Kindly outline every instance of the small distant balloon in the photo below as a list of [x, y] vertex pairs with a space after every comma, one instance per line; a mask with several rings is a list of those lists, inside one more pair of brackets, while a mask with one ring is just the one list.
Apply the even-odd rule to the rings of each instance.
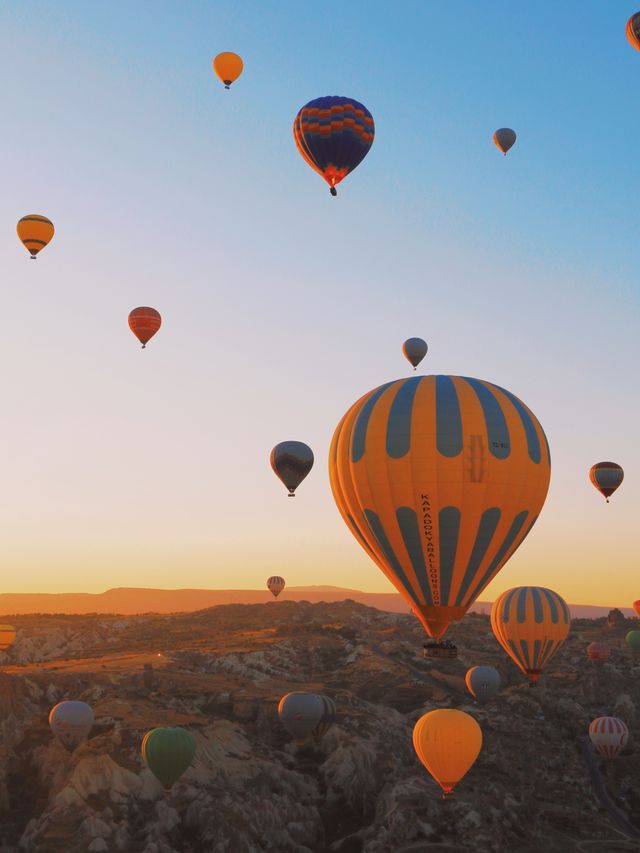
[[29, 252], [32, 259], [36, 259], [37, 254], [48, 245], [54, 235], [54, 226], [50, 219], [42, 215], [34, 214], [30, 214], [21, 218], [17, 224], [17, 229], [18, 237]]
[[587, 647], [587, 655], [590, 660], [597, 663], [603, 663], [609, 660], [611, 651], [609, 646], [605, 642], [593, 641]]
[[491, 626], [495, 636], [505, 651], [523, 672], [528, 675], [532, 684], [537, 680], [541, 672], [558, 651], [568, 636], [570, 625], [569, 609], [563, 599], [553, 591], [542, 587], [526, 586], [504, 591], [494, 602], [491, 609]]
[[323, 706], [322, 715], [319, 722], [313, 731], [313, 738], [318, 743], [336, 721], [337, 714], [335, 702], [329, 697], [322, 694], [318, 694]]
[[327, 96], [312, 100], [300, 109], [294, 121], [293, 133], [296, 146], [303, 159], [329, 184], [331, 196], [337, 195], [336, 185], [358, 166], [371, 148], [375, 133], [373, 117], [365, 106], [352, 98], [340, 96]]
[[509, 150], [515, 143], [517, 137], [515, 131], [509, 128], [500, 128], [493, 133], [493, 142], [505, 156]]
[[4, 652], [12, 645], [16, 637], [16, 630], [14, 626], [6, 624], [0, 624], [0, 652]]
[[194, 736], [186, 729], [179, 727], [160, 727], [150, 730], [144, 737], [141, 748], [143, 757], [148, 767], [165, 788], [169, 789], [184, 773], [192, 763], [196, 750], [196, 742]]
[[418, 757], [430, 774], [441, 787], [445, 796], [450, 795], [455, 787], [470, 769], [479, 755], [483, 742], [482, 730], [474, 718], [468, 714], [454, 709], [437, 709], [429, 712], [421, 717], [415, 725], [413, 732], [413, 745]]
[[420, 338], [414, 337], [406, 340], [403, 344], [402, 350], [405, 357], [411, 364], [415, 370], [417, 366], [423, 359], [427, 353], [428, 347], [427, 342]]
[[241, 74], [243, 70], [243, 61], [241, 57], [235, 53], [231, 52], [222, 52], [215, 57], [212, 62], [213, 69], [218, 78], [223, 82], [225, 89], [229, 89], [232, 84]]
[[626, 634], [625, 641], [630, 648], [635, 652], [640, 651], [640, 630], [631, 630]]
[[157, 332], [160, 328], [162, 322], [160, 313], [156, 309], [149, 307], [138, 307], [130, 312], [128, 319], [128, 323], [131, 330], [142, 344], [142, 349], [146, 348], [146, 344]]
[[484, 704], [490, 700], [497, 692], [501, 683], [500, 673], [493, 666], [475, 666], [466, 673], [465, 681], [467, 688], [471, 694], [479, 703]]
[[49, 725], [54, 735], [67, 750], [72, 752], [86, 739], [94, 723], [94, 715], [90, 706], [86, 702], [72, 700], [68, 700], [59, 703], [53, 707], [49, 715]]
[[312, 735], [325, 714], [325, 706], [320, 696], [314, 693], [300, 692], [291, 692], [282, 697], [278, 706], [278, 714], [280, 721], [291, 736], [299, 743], [303, 743], [308, 736]]
[[271, 450], [270, 461], [272, 469], [288, 490], [290, 497], [294, 497], [296, 489], [309, 473], [314, 463], [314, 456], [310, 447], [302, 442], [290, 440], [279, 443]]
[[594, 486], [605, 498], [607, 503], [609, 503], [609, 498], [618, 488], [621, 484], [624, 478], [624, 472], [622, 467], [616, 463], [610, 462], [600, 462], [592, 466], [589, 472], [589, 477], [591, 482]]
[[594, 719], [589, 726], [589, 736], [598, 753], [605, 758], [611, 760], [617, 757], [619, 753], [623, 750], [628, 740], [629, 736], [628, 728], [624, 722], [618, 718], [605, 716]]
[[274, 597], [278, 597], [280, 593], [284, 590], [285, 586], [285, 579], [279, 576], [270, 576], [267, 581], [267, 587]]
[[636, 50], [640, 51], [640, 12], [637, 12], [630, 17], [626, 26], [626, 35], [629, 42]]

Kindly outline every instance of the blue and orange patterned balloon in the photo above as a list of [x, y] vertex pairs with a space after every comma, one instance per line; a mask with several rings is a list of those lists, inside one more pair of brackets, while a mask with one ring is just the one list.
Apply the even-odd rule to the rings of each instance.
[[365, 157], [372, 145], [375, 131], [373, 117], [364, 105], [351, 98], [336, 96], [327, 96], [310, 101], [300, 109], [294, 121], [293, 132], [295, 143], [304, 160], [328, 182], [332, 196], [337, 194], [336, 187]]
[[568, 636], [570, 625], [570, 612], [564, 600], [556, 593], [543, 587], [527, 586], [513, 588], [501, 594], [491, 606], [491, 624], [494, 635], [505, 651], [525, 674], [529, 676], [531, 683], [535, 682], [543, 669], [555, 655]]
[[486, 381], [447, 375], [415, 377], [390, 382], [364, 395], [342, 418], [333, 436], [329, 461], [330, 480], [335, 502], [351, 532], [408, 603], [431, 636], [442, 637], [450, 622], [461, 618], [526, 537], [544, 504], [550, 479], [550, 456], [543, 429], [531, 411], [513, 394]]

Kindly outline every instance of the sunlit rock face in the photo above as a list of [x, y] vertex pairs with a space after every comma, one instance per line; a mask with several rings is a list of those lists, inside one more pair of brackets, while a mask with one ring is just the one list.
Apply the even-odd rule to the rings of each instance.
[[[494, 641], [486, 616], [470, 614], [450, 632], [460, 651], [457, 660], [430, 660], [422, 658], [423, 631], [411, 616], [383, 613], [352, 602], [317, 604], [281, 601], [267, 605], [230, 605], [190, 614], [152, 617], [19, 617], [19, 636], [0, 677], [0, 850], [41, 853], [245, 853], [330, 853], [418, 853], [426, 849], [563, 853], [570, 849], [615, 849], [606, 843], [622, 840], [595, 791], [580, 741], [593, 717], [615, 713], [630, 729], [629, 747], [601, 777], [614, 805], [633, 818], [640, 813], [640, 730], [636, 721], [640, 692], [640, 667], [622, 639], [614, 642], [605, 621], [576, 620], [566, 645], [533, 689]], [[481, 757], [445, 804], [440, 790], [415, 757], [411, 739], [414, 722], [429, 709], [452, 707], [474, 715], [484, 732]], [[140, 741], [149, 728], [168, 725], [184, 726], [195, 735], [196, 760], [168, 793], [140, 760]], [[338, 704], [338, 720], [318, 744], [295, 745], [277, 721], [277, 700], [287, 691], [325, 692]], [[67, 697], [91, 703], [97, 720], [88, 740], [70, 755], [52, 736], [46, 720], [51, 706]], [[463, 684], [466, 670], [477, 663], [497, 667], [504, 686], [491, 704], [477, 706]], [[608, 663], [597, 666], [586, 657], [587, 643], [605, 638], [613, 650]]]

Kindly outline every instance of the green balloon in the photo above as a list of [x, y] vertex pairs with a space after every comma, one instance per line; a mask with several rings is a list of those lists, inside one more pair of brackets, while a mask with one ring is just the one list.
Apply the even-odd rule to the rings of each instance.
[[195, 737], [188, 731], [179, 727], [161, 727], [150, 730], [144, 737], [142, 743], [142, 755], [148, 767], [165, 788], [169, 789], [183, 774], [190, 765], [194, 757], [196, 749]]
[[627, 633], [625, 639], [627, 644], [635, 651], [640, 651], [640, 630], [632, 630]]

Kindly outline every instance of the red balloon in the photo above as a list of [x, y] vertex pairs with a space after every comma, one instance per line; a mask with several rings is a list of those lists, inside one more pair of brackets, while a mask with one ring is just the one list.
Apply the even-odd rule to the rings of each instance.
[[610, 656], [610, 648], [605, 642], [594, 641], [587, 646], [587, 654], [590, 660], [600, 663], [606, 662]]
[[130, 312], [128, 319], [128, 323], [131, 330], [142, 344], [144, 350], [148, 341], [154, 336], [161, 326], [161, 315], [156, 309], [149, 307], [138, 307]]

